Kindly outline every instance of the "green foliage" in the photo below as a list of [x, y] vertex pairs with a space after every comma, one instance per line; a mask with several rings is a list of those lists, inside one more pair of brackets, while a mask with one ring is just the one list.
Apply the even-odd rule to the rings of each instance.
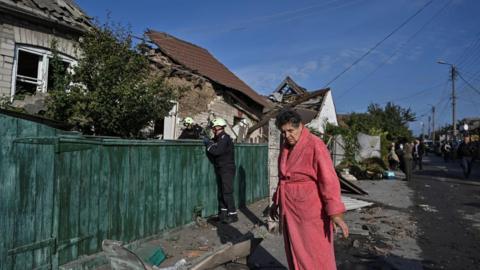
[[[367, 171], [372, 171], [374, 175], [382, 171], [382, 166], [377, 164], [385, 163], [388, 154], [390, 142], [396, 140], [412, 138], [412, 134], [408, 127], [408, 123], [415, 120], [415, 115], [410, 109], [406, 109], [392, 103], [389, 103], [383, 108], [377, 104], [369, 105], [366, 113], [353, 113], [347, 116], [344, 121], [345, 125], [341, 126], [335, 126], [327, 124], [325, 133], [334, 136], [341, 135], [343, 139], [343, 146], [345, 153], [345, 158], [342, 163], [338, 168], [349, 168], [357, 173], [360, 177], [367, 177]], [[359, 148], [357, 137], [358, 133], [363, 133], [374, 136], [380, 136], [381, 142], [381, 155], [384, 161], [375, 163], [376, 165], [371, 165], [359, 163], [355, 161], [355, 157], [358, 152]]]
[[106, 23], [98, 26], [86, 34], [79, 43], [78, 47], [81, 57], [71, 73], [61, 73], [61, 63], [56, 55], [56, 44], [52, 44], [54, 73], [53, 85], [49, 91], [49, 96], [47, 100], [47, 115], [57, 120], [64, 121], [74, 125], [83, 132], [89, 134], [128, 137], [141, 137], [141, 130], [158, 120], [162, 119], [172, 107], [170, 100], [175, 99], [178, 91], [166, 86], [164, 78], [154, 73], [150, 67], [147, 57], [141, 54], [137, 48], [132, 45], [131, 32], [121, 27]]
[[356, 164], [355, 157], [358, 152], [359, 148], [357, 137], [358, 132], [353, 129], [333, 125], [327, 122], [325, 129], [325, 133], [336, 138], [341, 135], [344, 144], [340, 147], [343, 147], [345, 156], [343, 161], [349, 164]]

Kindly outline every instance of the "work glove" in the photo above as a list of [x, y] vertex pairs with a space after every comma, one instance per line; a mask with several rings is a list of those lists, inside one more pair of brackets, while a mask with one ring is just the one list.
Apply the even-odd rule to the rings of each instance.
[[204, 136], [202, 140], [203, 140], [203, 144], [206, 146], [208, 146], [210, 143], [210, 139], [206, 136]]

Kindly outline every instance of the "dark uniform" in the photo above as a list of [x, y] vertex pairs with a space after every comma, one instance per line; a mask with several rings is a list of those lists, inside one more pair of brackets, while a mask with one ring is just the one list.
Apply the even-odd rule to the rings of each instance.
[[413, 144], [411, 143], [405, 143], [404, 145], [403, 156], [404, 172], [406, 176], [405, 180], [409, 181], [412, 180], [412, 173], [413, 153]]
[[196, 124], [189, 127], [187, 127], [184, 129], [179, 137], [179, 139], [200, 139], [200, 134], [201, 136], [202, 128], [198, 125]]
[[207, 145], [207, 154], [209, 158], [213, 163], [215, 168], [215, 172], [219, 181], [219, 208], [221, 214], [225, 215], [228, 210], [228, 215], [232, 215], [236, 216], [236, 211], [233, 193], [233, 182], [235, 174], [234, 145], [230, 136], [224, 132], [222, 132], [215, 136]]
[[470, 142], [469, 143], [463, 142], [459, 145], [457, 152], [458, 157], [461, 159], [461, 166], [463, 170], [464, 176], [465, 178], [469, 178], [469, 177], [471, 173], [472, 166], [475, 160], [475, 151], [476, 151], [474, 143]]

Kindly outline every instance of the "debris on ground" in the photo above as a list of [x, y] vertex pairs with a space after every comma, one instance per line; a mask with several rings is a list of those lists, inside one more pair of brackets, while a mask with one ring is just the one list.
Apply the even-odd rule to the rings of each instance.
[[419, 204], [418, 207], [419, 207], [423, 210], [427, 212], [438, 212], [438, 210], [431, 206], [426, 204]]
[[345, 205], [347, 211], [361, 208], [373, 205], [373, 203], [357, 199], [352, 198], [347, 196], [342, 195], [341, 198], [342, 201]]

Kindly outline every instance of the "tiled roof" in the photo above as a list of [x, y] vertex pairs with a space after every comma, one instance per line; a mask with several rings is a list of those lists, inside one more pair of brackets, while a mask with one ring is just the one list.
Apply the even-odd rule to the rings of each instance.
[[2, 8], [15, 11], [48, 21], [55, 22], [74, 29], [82, 31], [86, 30], [91, 26], [91, 22], [87, 16], [73, 0], [0, 0], [0, 8]]
[[157, 45], [160, 51], [179, 64], [201, 75], [206, 77], [215, 82], [224, 86], [242, 93], [263, 107], [268, 107], [270, 106], [263, 97], [258, 94], [220, 62], [207, 50], [198, 46], [179, 39], [165, 33], [150, 30], [145, 33], [150, 39], [150, 40]]

